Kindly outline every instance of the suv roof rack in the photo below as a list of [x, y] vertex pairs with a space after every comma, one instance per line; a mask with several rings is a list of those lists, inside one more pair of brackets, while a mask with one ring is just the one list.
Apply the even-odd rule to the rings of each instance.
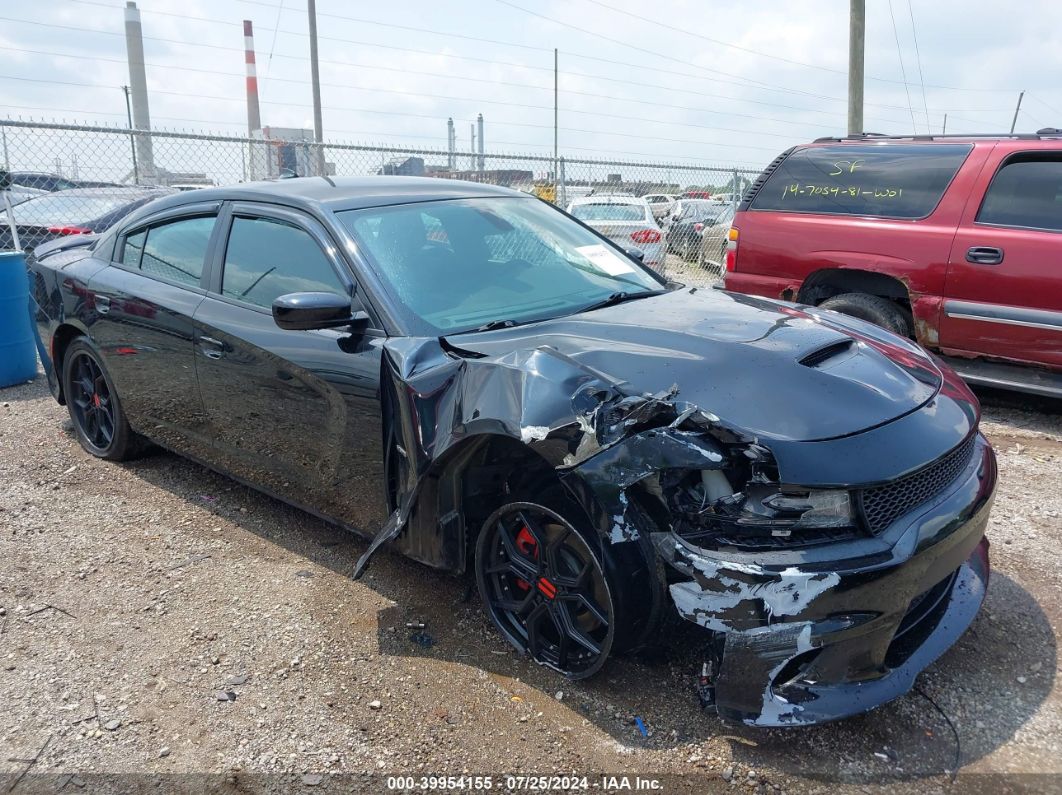
[[916, 141], [979, 139], [1042, 140], [1046, 138], [1062, 137], [1062, 129], [1046, 127], [1034, 133], [964, 133], [942, 134], [917, 134], [891, 135], [869, 132], [843, 136], [826, 136], [815, 139], [814, 143], [873, 140], [909, 140]]

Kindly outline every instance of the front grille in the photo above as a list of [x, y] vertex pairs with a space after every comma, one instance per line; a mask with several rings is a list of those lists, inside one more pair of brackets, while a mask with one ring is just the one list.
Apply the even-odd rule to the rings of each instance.
[[862, 490], [860, 494], [861, 510], [868, 529], [875, 534], [884, 530], [897, 519], [940, 493], [956, 479], [969, 463], [974, 451], [976, 434], [971, 434], [962, 444], [935, 462], [918, 471], [890, 483]]

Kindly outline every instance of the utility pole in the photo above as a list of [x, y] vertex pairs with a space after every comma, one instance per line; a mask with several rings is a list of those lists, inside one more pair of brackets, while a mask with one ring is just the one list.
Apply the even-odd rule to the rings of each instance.
[[947, 117], [947, 113], [945, 113], [943, 118], [942, 131], [942, 135], [946, 134]]
[[1010, 130], [1010, 133], [1013, 134], [1015, 130], [1016, 124], [1018, 117], [1023, 97], [1025, 92], [1021, 91], [1018, 98]]
[[321, 104], [319, 72], [316, 9], [315, 0], [307, 0], [307, 6], [309, 22], [311, 73], [315, 141], [319, 143], [323, 142], [323, 126]]
[[554, 54], [554, 141], [553, 172], [553, 180], [555, 184], [558, 177], [558, 94], [558, 51], [555, 47]]
[[130, 87], [124, 84], [122, 87], [124, 93], [127, 112], [127, 116], [128, 126], [130, 130], [130, 141], [134, 180], [134, 184], [139, 184], [139, 173], [136, 149], [135, 135], [132, 131], [133, 125], [130, 96]]
[[848, 85], [848, 135], [858, 135], [864, 132], [863, 108], [864, 102], [864, 65], [865, 43], [865, 0], [850, 0], [849, 62]]

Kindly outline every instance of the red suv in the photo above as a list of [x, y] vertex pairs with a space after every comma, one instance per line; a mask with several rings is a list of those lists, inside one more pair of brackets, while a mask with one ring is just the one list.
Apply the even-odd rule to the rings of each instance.
[[970, 382], [1062, 397], [1062, 130], [1046, 129], [1034, 135], [885, 137], [874, 135], [823, 139], [788, 150], [771, 163], [742, 200], [730, 231], [725, 289], [814, 305], [863, 318], [915, 340], [942, 356]]

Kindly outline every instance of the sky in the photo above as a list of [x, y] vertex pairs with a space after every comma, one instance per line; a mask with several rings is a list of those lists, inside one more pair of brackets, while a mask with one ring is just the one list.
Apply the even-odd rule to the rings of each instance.
[[[550, 155], [553, 147], [553, 60], [559, 50], [559, 150], [566, 157], [760, 168], [791, 145], [846, 130], [848, 0], [767, 0], [739, 3], [716, 0], [430, 0], [317, 0], [324, 134], [325, 140], [445, 149], [447, 117], [455, 119], [459, 149], [468, 150], [470, 122], [484, 114], [486, 152]], [[867, 0], [865, 129], [881, 133], [940, 132], [947, 113], [947, 132], [995, 132], [1009, 130], [1019, 91], [1026, 91], [1016, 129], [1027, 132], [1062, 123], [1062, 2], [1055, 0], [1013, 0], [1005, 6], [988, 0]], [[313, 128], [306, 0], [140, 0], [153, 127], [238, 134], [246, 131], [242, 20], [253, 20], [264, 125]], [[0, 7], [0, 117], [120, 124], [126, 114], [122, 85], [128, 83], [121, 0], [6, 0]]]

